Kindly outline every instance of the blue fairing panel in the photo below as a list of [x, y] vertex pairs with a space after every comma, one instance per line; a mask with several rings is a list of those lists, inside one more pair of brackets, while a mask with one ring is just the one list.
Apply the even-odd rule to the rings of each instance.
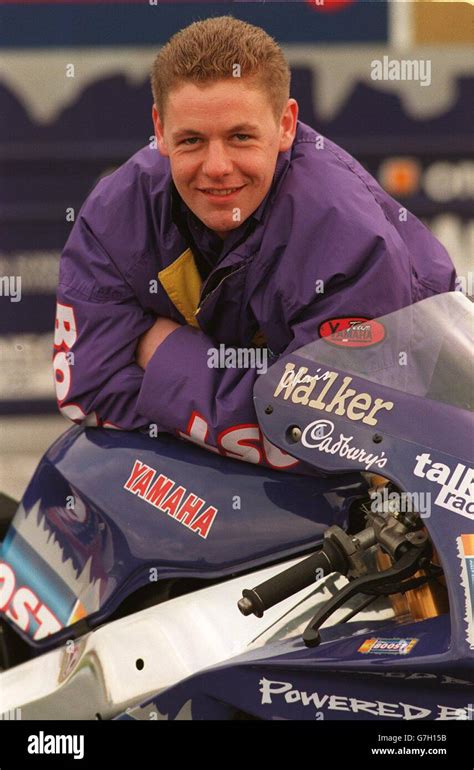
[[[344, 522], [348, 505], [362, 484], [358, 473], [327, 479], [279, 472], [217, 455], [163, 433], [155, 439], [136, 432], [74, 427], [61, 437], [45, 454], [26, 492], [2, 547], [4, 579], [13, 588], [3, 604], [7, 617], [35, 642], [58, 632], [84, 617], [105, 618], [130, 593], [153, 580], [180, 577], [219, 578], [307, 550], [319, 541], [328, 524]], [[26, 596], [16, 594], [18, 584], [31, 589], [41, 610], [40, 617], [25, 608]]]

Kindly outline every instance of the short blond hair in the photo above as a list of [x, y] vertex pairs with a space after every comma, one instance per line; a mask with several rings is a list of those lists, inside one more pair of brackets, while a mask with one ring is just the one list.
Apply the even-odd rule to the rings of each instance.
[[156, 56], [151, 73], [151, 85], [155, 106], [163, 123], [168, 95], [172, 89], [187, 82], [205, 84], [224, 79], [233, 79], [237, 71], [240, 77], [252, 78], [252, 86], [258, 87], [268, 95], [269, 102], [277, 124], [287, 104], [290, 91], [291, 71], [282, 50], [275, 40], [261, 28], [227, 15], [195, 22], [173, 35]]

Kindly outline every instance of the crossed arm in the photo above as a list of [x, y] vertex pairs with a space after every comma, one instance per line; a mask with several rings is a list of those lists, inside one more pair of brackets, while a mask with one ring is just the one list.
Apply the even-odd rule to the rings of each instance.
[[158, 317], [153, 326], [149, 329], [140, 337], [136, 352], [136, 361], [143, 370], [146, 370], [147, 366], [155, 351], [166, 338], [176, 329], [181, 325], [168, 318], [162, 317]]

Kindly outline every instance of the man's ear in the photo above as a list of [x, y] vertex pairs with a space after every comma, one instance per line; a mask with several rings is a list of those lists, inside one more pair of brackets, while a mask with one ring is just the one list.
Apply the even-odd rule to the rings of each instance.
[[280, 141], [279, 152], [285, 152], [290, 148], [295, 138], [297, 123], [299, 108], [297, 101], [292, 98], [290, 98], [281, 118], [280, 127]]
[[169, 152], [168, 152], [164, 138], [164, 129], [161, 121], [155, 104], [153, 104], [152, 111], [152, 118], [154, 126], [155, 136], [157, 140], [157, 145], [159, 150], [161, 154], [165, 156], [169, 156]]

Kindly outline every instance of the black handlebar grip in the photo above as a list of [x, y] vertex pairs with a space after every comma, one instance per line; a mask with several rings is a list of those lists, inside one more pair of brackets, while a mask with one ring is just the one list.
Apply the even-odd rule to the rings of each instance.
[[264, 611], [310, 585], [325, 576], [336, 571], [345, 574], [348, 568], [347, 560], [337, 546], [329, 540], [325, 540], [323, 547], [317, 552], [295, 565], [273, 577], [251, 590], [243, 589], [243, 597], [238, 603], [239, 610], [245, 615], [253, 614], [262, 618]]

